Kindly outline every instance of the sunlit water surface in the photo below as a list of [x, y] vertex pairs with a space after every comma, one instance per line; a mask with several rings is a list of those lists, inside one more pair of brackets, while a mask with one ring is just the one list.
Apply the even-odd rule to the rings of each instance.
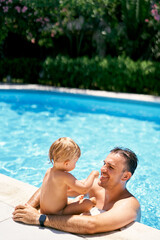
[[141, 204], [142, 216], [141, 222], [150, 226], [160, 229], [160, 129], [160, 104], [144, 103], [103, 98], [89, 97], [78, 95], [64, 94], [47, 92], [2, 90], [0, 93], [0, 173], [31, 184], [40, 187], [47, 168], [51, 167], [48, 158], [48, 151], [50, 146], [57, 138], [65, 136], [73, 138], [80, 146], [82, 153], [76, 167], [72, 172], [78, 179], [86, 178], [92, 169], [100, 169], [106, 156], [113, 147], [118, 146], [122, 146], [132, 149], [137, 155], [139, 159], [139, 165], [134, 175], [128, 183], [128, 189], [137, 197]]

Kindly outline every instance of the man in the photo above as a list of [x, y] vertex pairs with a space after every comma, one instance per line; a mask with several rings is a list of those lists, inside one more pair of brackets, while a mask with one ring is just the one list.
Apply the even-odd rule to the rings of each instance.
[[15, 208], [13, 215], [13, 219], [16, 221], [25, 222], [23, 223], [38, 225], [42, 225], [69, 232], [83, 234], [92, 234], [101, 232], [105, 232], [115, 230], [121, 228], [130, 223], [134, 221], [138, 221], [140, 218], [140, 205], [137, 199], [127, 190], [126, 185], [127, 182], [131, 177], [136, 169], [138, 160], [136, 156], [131, 150], [127, 149], [118, 148], [114, 148], [107, 157], [104, 161], [104, 164], [101, 169], [101, 175], [100, 179], [95, 179], [93, 186], [89, 193], [89, 197], [96, 197], [97, 203], [97, 207], [102, 210], [106, 210], [102, 213], [94, 216], [86, 215], [41, 215], [35, 207], [39, 206], [40, 198], [40, 189], [34, 194], [29, 201], [27, 205], [20, 205]]

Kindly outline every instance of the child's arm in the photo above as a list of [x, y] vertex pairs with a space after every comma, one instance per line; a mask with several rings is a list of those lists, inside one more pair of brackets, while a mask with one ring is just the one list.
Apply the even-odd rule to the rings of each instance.
[[[79, 193], [75, 191], [71, 188], [68, 186], [67, 195], [69, 197], [75, 197], [79, 196]], [[81, 180], [78, 180], [82, 183], [83, 183], [87, 180], [85, 179]], [[84, 194], [83, 193], [83, 195], [84, 195]]]
[[72, 191], [76, 192], [80, 194], [85, 194], [89, 191], [93, 184], [95, 178], [99, 176], [99, 172], [94, 170], [90, 174], [84, 182], [80, 181], [78, 181], [73, 175], [69, 174], [71, 173], [65, 174], [64, 180], [67, 185], [72, 189]]

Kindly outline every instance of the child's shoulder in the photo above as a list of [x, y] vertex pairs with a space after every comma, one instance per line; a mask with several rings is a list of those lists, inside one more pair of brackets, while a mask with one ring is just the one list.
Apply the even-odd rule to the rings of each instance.
[[50, 174], [52, 174], [57, 177], [59, 176], [62, 177], [67, 177], [65, 178], [70, 177], [71, 174], [67, 172], [61, 170], [55, 169], [57, 170], [53, 169], [48, 170], [50, 171]]
[[72, 174], [68, 172], [62, 171], [56, 171], [54, 175], [56, 178], [57, 180], [59, 177], [60, 181], [62, 178], [65, 182], [66, 179], [67, 183], [69, 179], [70, 180], [74, 178]]

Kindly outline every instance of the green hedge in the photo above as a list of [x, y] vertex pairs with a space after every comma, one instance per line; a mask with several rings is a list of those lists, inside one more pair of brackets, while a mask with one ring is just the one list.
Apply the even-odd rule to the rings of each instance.
[[39, 73], [41, 69], [41, 63], [37, 60], [39, 59], [29, 58], [16, 58], [14, 59], [1, 59], [0, 62], [0, 80], [9, 76], [13, 79], [22, 79], [24, 83], [38, 83]]
[[103, 59], [97, 57], [90, 59], [86, 57], [79, 58], [75, 59], [71, 59], [63, 56], [57, 56], [55, 59], [47, 58], [43, 65], [43, 69], [44, 73], [43, 79], [50, 80], [54, 86], [74, 87], [78, 88], [93, 89], [97, 89], [110, 91], [123, 92], [138, 93], [160, 95], [160, 63], [156, 62], [143, 61], [139, 61], [135, 62], [128, 58], [121, 57], [115, 58], [108, 57]]
[[62, 56], [58, 56], [55, 58], [48, 58], [42, 63], [35, 59], [10, 59], [0, 60], [0, 73], [1, 79], [5, 78], [6, 76], [10, 75], [12, 79], [23, 79], [23, 83], [34, 83], [49, 84], [54, 86], [58, 86], [74, 88], [95, 89], [120, 92], [138, 93], [147, 94], [160, 95], [160, 63], [157, 62], [141, 61], [134, 62], [134, 61], [128, 58], [121, 57], [115, 58], [108, 57], [103, 59], [97, 57], [90, 59], [88, 57], [84, 57], [73, 59], [66, 57]]

